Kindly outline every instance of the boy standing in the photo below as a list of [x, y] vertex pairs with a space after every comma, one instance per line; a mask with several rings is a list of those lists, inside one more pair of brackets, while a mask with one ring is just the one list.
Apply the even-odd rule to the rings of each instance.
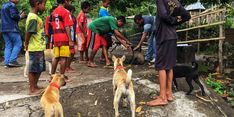
[[[108, 12], [108, 8], [110, 3], [110, 0], [102, 0], [102, 6], [100, 8], [99, 13], [99, 17], [111, 16], [110, 15]], [[109, 34], [105, 34], [105, 38], [107, 42], [107, 48], [106, 46], [107, 50], [108, 51], [108, 49], [112, 46], [112, 42], [113, 43], [111, 38], [112, 34], [110, 32]], [[105, 61], [104, 53], [102, 50], [102, 54], [100, 59], [101, 61]], [[108, 52], [106, 53], [108, 54]]]
[[102, 0], [102, 4], [103, 4], [100, 9], [99, 11], [99, 15], [100, 17], [109, 16], [108, 9], [109, 3], [110, 5], [110, 0]]
[[[76, 18], [73, 14], [75, 11], [75, 7], [73, 5], [69, 4], [65, 4], [65, 6], [64, 6], [71, 14], [73, 23], [74, 23], [72, 27], [71, 25], [71, 37], [73, 42], [75, 42], [75, 36], [76, 22]], [[66, 66], [66, 72], [72, 72], [75, 70], [71, 67], [71, 63], [74, 57], [76, 51], [75, 50], [75, 46], [73, 45], [74, 46], [70, 46], [70, 56], [67, 61]]]
[[[82, 64], [86, 63], [88, 60], [88, 50], [86, 46], [87, 44], [87, 19], [85, 14], [90, 12], [90, 6], [89, 2], [85, 1], [81, 3], [81, 9], [82, 9], [77, 17], [77, 24], [76, 31], [77, 43], [77, 47], [80, 52], [80, 59], [79, 63]], [[85, 58], [84, 56], [85, 53]]]
[[39, 78], [42, 72], [45, 71], [45, 61], [44, 56], [45, 42], [45, 38], [42, 36], [43, 30], [44, 32], [43, 23], [41, 19], [38, 15], [38, 12], [41, 12], [45, 10], [45, 4], [46, 0], [29, 0], [30, 5], [32, 8], [31, 7], [31, 11], [28, 15], [26, 23], [26, 29], [24, 47], [25, 45], [25, 50], [29, 52], [29, 71], [28, 75], [30, 87], [29, 92], [30, 95], [33, 95], [40, 94], [42, 90], [37, 85]]
[[69, 46], [74, 46], [74, 42], [72, 41], [71, 34], [71, 28], [73, 25], [73, 23], [71, 15], [69, 11], [64, 8], [65, 2], [65, 0], [57, 0], [57, 3], [60, 5], [53, 11], [52, 16], [52, 22], [54, 45], [54, 52], [55, 58], [52, 63], [52, 69], [51, 74], [54, 74], [56, 70], [58, 62], [60, 61], [60, 74], [63, 75], [61, 76], [66, 78], [64, 75], [65, 73], [67, 57], [68, 59], [70, 56], [70, 51]]

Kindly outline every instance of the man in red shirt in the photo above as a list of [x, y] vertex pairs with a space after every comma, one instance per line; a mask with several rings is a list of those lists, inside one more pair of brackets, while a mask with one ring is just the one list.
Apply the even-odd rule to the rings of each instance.
[[57, 0], [57, 2], [59, 5], [52, 13], [52, 22], [51, 22], [53, 30], [53, 36], [54, 48], [54, 52], [55, 58], [52, 63], [52, 69], [51, 74], [54, 74], [56, 70], [58, 62], [60, 61], [60, 74], [64, 77], [65, 77], [64, 75], [66, 67], [66, 62], [68, 57], [69, 59], [70, 55], [70, 51], [69, 46], [73, 46], [74, 44], [71, 37], [71, 26], [73, 26], [73, 21], [70, 12], [64, 8], [64, 6], [66, 2], [66, 0]]

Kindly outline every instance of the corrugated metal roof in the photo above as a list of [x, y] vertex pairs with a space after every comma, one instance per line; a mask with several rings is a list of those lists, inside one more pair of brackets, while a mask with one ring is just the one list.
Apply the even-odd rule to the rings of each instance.
[[201, 10], [199, 9], [204, 10], [205, 10], [205, 8], [199, 0], [197, 2], [189, 5], [184, 8], [187, 10]]

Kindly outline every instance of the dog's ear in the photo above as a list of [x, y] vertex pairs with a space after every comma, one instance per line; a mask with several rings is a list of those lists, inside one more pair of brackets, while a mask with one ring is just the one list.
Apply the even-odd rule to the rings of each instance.
[[116, 59], [115, 55], [112, 56], [112, 61], [114, 62]]
[[124, 54], [121, 58], [123, 62], [124, 60], [125, 62], [126, 57]]

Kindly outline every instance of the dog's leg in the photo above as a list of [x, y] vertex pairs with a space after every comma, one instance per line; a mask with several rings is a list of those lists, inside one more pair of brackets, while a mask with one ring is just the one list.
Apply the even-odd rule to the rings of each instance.
[[204, 88], [199, 79], [197, 75], [195, 78], [194, 76], [194, 79], [192, 80], [194, 80], [196, 84], [198, 84], [201, 89], [203, 97], [204, 96], [206, 95], [204, 89]]
[[190, 90], [185, 94], [188, 95], [192, 92], [192, 91], [194, 87], [193, 88], [192, 81], [192, 77], [186, 77], [186, 81], [188, 84], [190, 88]]
[[24, 68], [24, 77], [26, 78], [28, 73], [28, 69], [27, 66], [28, 68], [27, 62]]
[[55, 117], [64, 117], [62, 105], [59, 103], [57, 103], [55, 107]]
[[113, 103], [115, 111], [115, 117], [118, 117], [119, 115], [119, 109], [118, 111], [119, 103], [120, 99], [122, 95], [121, 89], [120, 88], [116, 88], [118, 89], [116, 90]]
[[115, 95], [116, 87], [114, 80], [112, 81], [113, 87], [113, 95]]
[[25, 62], [24, 73], [24, 77], [28, 77], [27, 74], [28, 76], [28, 72], [29, 60], [29, 53], [27, 51], [25, 54]]
[[51, 73], [52, 67], [52, 63], [50, 62], [48, 62], [49, 72], [50, 75]]
[[46, 109], [45, 110], [45, 117], [51, 117], [52, 114], [51, 111], [52, 113], [51, 109], [52, 108], [48, 108]]
[[128, 96], [128, 101], [129, 99], [131, 109], [132, 117], [135, 117], [135, 110], [136, 106], [135, 101], [135, 95], [134, 91], [133, 92], [132, 90]]
[[178, 91], [178, 85], [176, 79], [177, 78], [173, 78], [173, 82], [175, 86], [177, 91]]

